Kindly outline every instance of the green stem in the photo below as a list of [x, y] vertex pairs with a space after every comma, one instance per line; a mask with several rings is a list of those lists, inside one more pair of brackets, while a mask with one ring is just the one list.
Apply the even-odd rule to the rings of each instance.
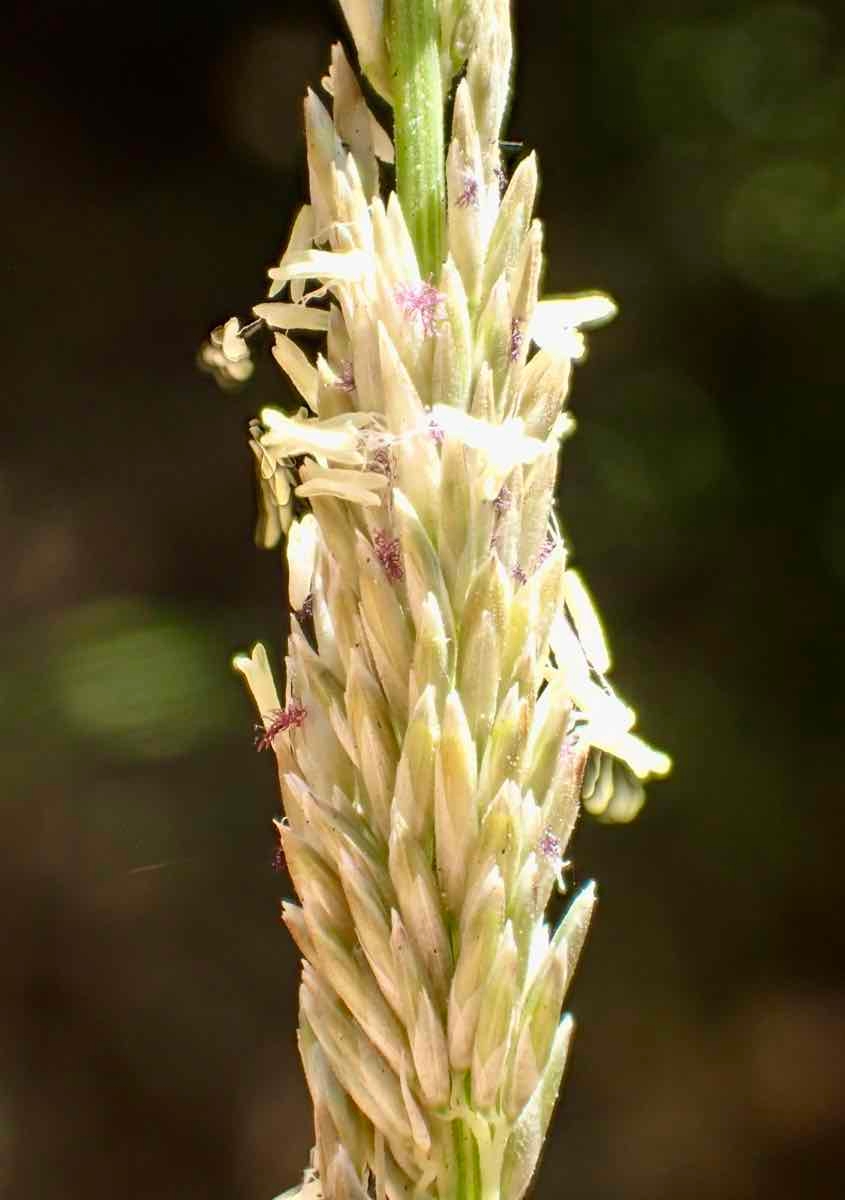
[[481, 1200], [481, 1181], [479, 1175], [478, 1150], [475, 1140], [468, 1126], [462, 1121], [454, 1121], [454, 1132], [457, 1169], [457, 1186], [455, 1200]]
[[393, 82], [397, 183], [400, 202], [411, 233], [422, 276], [438, 278], [442, 262], [445, 212], [444, 113], [439, 48], [439, 18], [436, 0], [389, 0], [389, 41]]

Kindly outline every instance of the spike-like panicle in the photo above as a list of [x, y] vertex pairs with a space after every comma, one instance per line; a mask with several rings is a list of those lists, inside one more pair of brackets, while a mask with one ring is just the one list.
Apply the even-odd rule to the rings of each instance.
[[[581, 802], [604, 819], [627, 819], [642, 804], [642, 780], [668, 771], [669, 760], [633, 734], [634, 713], [617, 698], [606, 678], [612, 658], [589, 588], [569, 563], [553, 510], [560, 446], [573, 424], [563, 409], [587, 328], [609, 318], [615, 306], [601, 294], [542, 300], [542, 227], [534, 217], [539, 172], [533, 153], [517, 166], [503, 196], [499, 139], [509, 93], [511, 46], [508, 0], [438, 0], [440, 73], [446, 83], [467, 64], [455, 93], [446, 160], [445, 251], [430, 271], [397, 195], [379, 196], [379, 162], [393, 159], [390, 142], [370, 111], [346, 55], [335, 45], [324, 85], [332, 110], [310, 91], [304, 105], [311, 202], [301, 210], [256, 317], [274, 333], [273, 356], [306, 406], [291, 414], [267, 408], [249, 430], [259, 478], [262, 545], [285, 538], [291, 616], [285, 695], [280, 699], [264, 647], [235, 658], [259, 709], [258, 746], [274, 751], [284, 804], [279, 839], [301, 906], [285, 903], [282, 916], [304, 958], [299, 1045], [315, 1111], [315, 1149], [300, 1200], [452, 1200], [520, 1200], [530, 1183], [560, 1083], [573, 1025], [560, 1012], [595, 904], [592, 884], [580, 890], [555, 931], [544, 916], [553, 888], [564, 890], [563, 860]], [[382, 96], [391, 99], [391, 0], [342, 0], [362, 69]], [[218, 330], [206, 357], [229, 384], [248, 373], [247, 332], [235, 320]], [[325, 339], [318, 353], [295, 339], [300, 330]]]

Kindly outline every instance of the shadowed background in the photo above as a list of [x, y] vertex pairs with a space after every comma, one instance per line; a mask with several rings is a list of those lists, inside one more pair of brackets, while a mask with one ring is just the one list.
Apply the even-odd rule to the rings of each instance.
[[[246, 391], [226, 396], [194, 368], [195, 348], [212, 325], [258, 300], [305, 187], [300, 95], [318, 82], [341, 24], [331, 4], [111, 3], [28, 0], [5, 25], [2, 216], [13, 287], [4, 291], [3, 444], [0, 454], [0, 717], [2, 800], [0, 871], [4, 980], [0, 994], [0, 1189], [17, 1200], [267, 1200], [297, 1179], [310, 1146], [309, 1111], [293, 1040], [297, 958], [276, 916], [291, 883], [271, 869], [276, 789], [271, 763], [252, 749], [252, 712], [228, 657], [261, 636], [280, 654], [285, 628], [279, 560], [252, 547], [253, 486], [244, 424], [262, 404], [292, 399], [269, 360]], [[845, 478], [841, 469], [845, 239], [845, 12], [837, 0], [801, 4], [703, 1], [518, 3], [518, 94], [508, 135], [540, 151], [551, 291], [606, 287], [621, 303], [619, 321], [594, 336], [572, 398], [580, 433], [566, 448], [561, 490], [563, 522], [612, 632], [618, 688], [640, 707], [642, 732], [672, 753], [677, 766], [632, 827], [605, 828], [585, 819], [574, 842], [575, 878], [597, 877], [602, 901], [570, 1001], [580, 1024], [571, 1068], [536, 1191], [537, 1200], [771, 1200], [838, 1196], [843, 1163], [842, 770]]]

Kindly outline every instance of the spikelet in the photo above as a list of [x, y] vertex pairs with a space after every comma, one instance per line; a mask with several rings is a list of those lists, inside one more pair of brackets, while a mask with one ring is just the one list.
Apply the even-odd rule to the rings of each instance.
[[[305, 1200], [450, 1200], [456, 1194], [520, 1200], [529, 1186], [558, 1091], [573, 1028], [561, 1010], [596, 899], [591, 883], [578, 892], [555, 931], [544, 918], [581, 803], [605, 819], [630, 819], [642, 802], [642, 781], [668, 772], [669, 760], [632, 733], [636, 715], [611, 690], [607, 639], [585, 583], [568, 562], [553, 510], [560, 444], [573, 428], [565, 406], [574, 363], [585, 353], [584, 330], [613, 316], [613, 301], [599, 293], [541, 299], [542, 229], [534, 217], [538, 172], [533, 154], [519, 164], [503, 195], [499, 137], [508, 97], [511, 43], [507, 0], [441, 0], [441, 66], [446, 80], [468, 63], [455, 95], [446, 168], [448, 247], [438, 276], [423, 278], [398, 198], [379, 196], [379, 162], [393, 159], [389, 140], [369, 110], [344, 52], [335, 46], [326, 83], [334, 113], [310, 92], [305, 106], [310, 193], [255, 316], [274, 333], [273, 357], [305, 404], [293, 415], [267, 408], [250, 428], [262, 499], [261, 544], [285, 542], [292, 624], [282, 701], [263, 646], [234, 660], [252, 692], [261, 722], [260, 743], [275, 754], [285, 808], [279, 836], [301, 906], [285, 904], [283, 917], [303, 956], [299, 1045], [314, 1106], [316, 1146], [303, 1183], [287, 1195]], [[367, 77], [389, 99], [390, 76], [383, 0], [341, 0]], [[205, 360], [231, 384], [249, 375], [247, 332], [234, 320], [214, 335]], [[326, 337], [320, 354], [289, 336], [299, 330]]]

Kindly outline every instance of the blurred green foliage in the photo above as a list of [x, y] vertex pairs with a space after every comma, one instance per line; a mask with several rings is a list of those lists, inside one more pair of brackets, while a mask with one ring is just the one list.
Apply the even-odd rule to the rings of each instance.
[[47, 680], [55, 691], [59, 709], [73, 732], [94, 738], [112, 753], [137, 758], [172, 758], [195, 748], [221, 733], [233, 716], [231, 680], [221, 670], [221, 642], [213, 629], [204, 629], [188, 614], [179, 615], [136, 598], [99, 600], [64, 615], [50, 631], [57, 650], [48, 666]]

